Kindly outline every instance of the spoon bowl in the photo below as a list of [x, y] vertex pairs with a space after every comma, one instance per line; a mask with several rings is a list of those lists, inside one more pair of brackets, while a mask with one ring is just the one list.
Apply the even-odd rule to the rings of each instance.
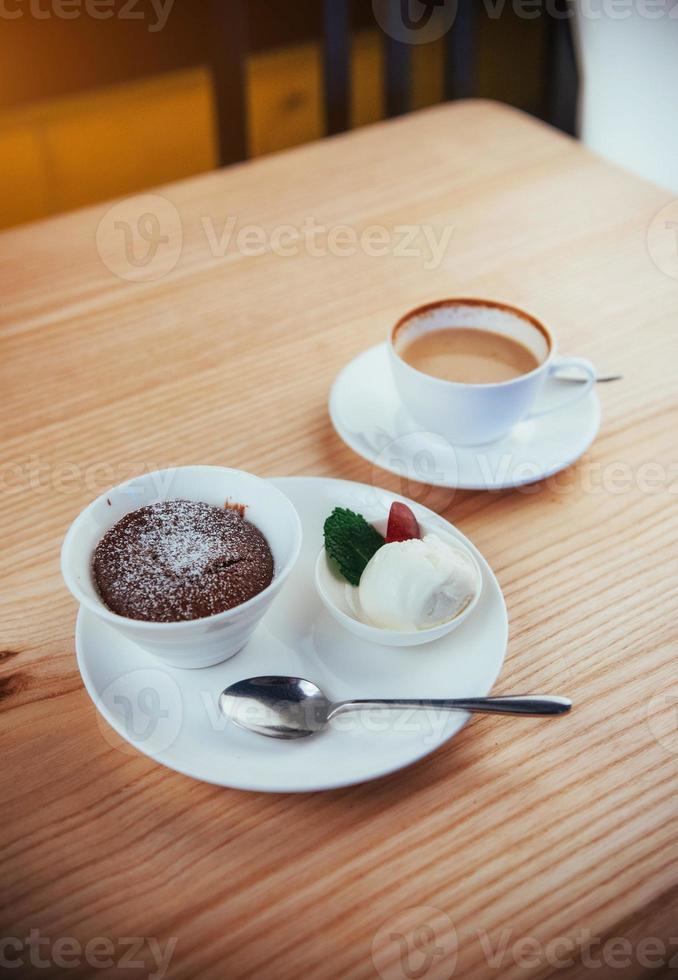
[[323, 729], [329, 720], [332, 704], [316, 684], [306, 679], [286, 676], [262, 676], [237, 682], [222, 691], [219, 700], [219, 708], [225, 716], [241, 728], [272, 737], [290, 739], [306, 737]]

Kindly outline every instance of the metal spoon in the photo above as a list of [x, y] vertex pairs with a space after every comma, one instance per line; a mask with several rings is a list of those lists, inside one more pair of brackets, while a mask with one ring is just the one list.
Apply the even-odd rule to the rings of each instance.
[[443, 699], [374, 699], [331, 702], [317, 685], [306, 679], [284, 676], [262, 676], [239, 681], [226, 688], [220, 695], [219, 706], [225, 716], [240, 727], [267, 736], [286, 739], [305, 737], [323, 730], [332, 718], [341, 712], [369, 708], [392, 707], [462, 710], [472, 712], [526, 715], [557, 715], [570, 711], [571, 701], [564, 697], [536, 695]]
[[[561, 382], [582, 384], [587, 382], [588, 378], [583, 376], [562, 375], [558, 374], [553, 376], [557, 381]], [[623, 380], [623, 375], [619, 374], [613, 374], [611, 375], [599, 376], [594, 380], [598, 384], [608, 383]]]

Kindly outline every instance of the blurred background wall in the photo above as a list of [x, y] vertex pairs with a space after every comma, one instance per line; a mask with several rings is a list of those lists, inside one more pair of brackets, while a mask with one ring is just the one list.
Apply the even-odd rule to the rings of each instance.
[[[219, 135], [239, 125], [235, 95], [232, 121], [228, 101], [234, 76], [216, 77], [233, 62], [238, 44], [245, 47], [240, 73], [245, 134], [234, 157], [256, 157], [324, 136], [328, 126], [323, 95], [323, 37], [326, 10], [347, 4], [351, 35], [349, 127], [360, 126], [385, 117], [384, 69], [385, 37], [372, 8], [397, 0], [71, 0], [0, 0], [0, 227], [6, 227], [212, 169], [225, 159]], [[579, 0], [531, 0], [527, 5], [493, 0], [407, 0], [416, 4], [454, 2], [473, 12], [471, 94], [504, 101], [574, 132], [577, 90], [581, 95], [579, 132], [591, 148], [678, 192], [678, 19], [670, 13], [675, 0], [652, 0], [653, 8], [643, 13], [640, 0], [587, 0], [588, 16]], [[409, 45], [411, 109], [433, 104], [445, 98], [445, 38]], [[577, 15], [564, 23], [548, 13], [550, 9]], [[243, 35], [236, 43], [236, 10], [242, 13]]]
[[580, 100], [580, 136], [592, 150], [678, 194], [678, 3], [658, 1], [654, 8], [640, 4], [630, 5], [623, 19], [585, 17], [577, 7], [576, 32], [577, 49], [583, 82]]
[[[2, 0], [0, 15], [0, 226], [13, 225], [211, 169], [218, 163], [212, 64], [215, 41], [208, 0], [91, 0]], [[247, 153], [254, 157], [321, 137], [325, 131], [324, 105], [321, 97], [323, 5], [319, 0], [247, 0], [248, 46], [246, 62]], [[527, 20], [516, 17], [508, 6], [499, 19], [478, 19], [475, 95], [500, 99], [540, 115], [544, 110], [544, 62], [549, 53], [545, 18]], [[352, 48], [351, 126], [359, 126], [384, 117], [382, 33], [374, 20], [370, 2], [355, 0], [351, 10]], [[412, 46], [412, 108], [433, 104], [443, 97], [443, 43]]]

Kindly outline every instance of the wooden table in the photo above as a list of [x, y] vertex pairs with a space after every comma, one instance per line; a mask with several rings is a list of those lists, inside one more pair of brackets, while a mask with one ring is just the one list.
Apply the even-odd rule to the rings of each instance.
[[[514, 111], [481, 101], [438, 108], [161, 189], [157, 198], [122, 206], [137, 251], [125, 254], [121, 214], [106, 205], [5, 233], [0, 239], [2, 282], [4, 648], [0, 668], [3, 717], [2, 935], [19, 938], [39, 929], [41, 956], [57, 966], [56, 940], [102, 937], [129, 958], [125, 936], [177, 940], [167, 977], [345, 978], [404, 977], [391, 933], [406, 931], [402, 911], [426, 905], [452, 920], [459, 944], [456, 977], [589, 976], [586, 956], [602, 963], [595, 976], [636, 977], [676, 952], [676, 820], [675, 627], [678, 460], [674, 409], [678, 283], [654, 264], [644, 242], [649, 224], [670, 196], [588, 154], [582, 147]], [[371, 784], [310, 796], [248, 794], [193, 782], [104, 737], [77, 670], [72, 646], [76, 608], [60, 579], [57, 555], [66, 527], [85, 504], [109, 485], [150, 468], [193, 462], [230, 465], [265, 475], [330, 475], [397, 488], [446, 513], [485, 553], [505, 590], [511, 625], [509, 653], [496, 691], [544, 690], [572, 695], [577, 708], [558, 722], [478, 717], [447, 746], [415, 767]], [[552, 324], [564, 349], [625, 375], [623, 383], [600, 390], [605, 418], [600, 436], [582, 461], [557, 478], [521, 491], [457, 494], [399, 482], [345, 449], [330, 426], [325, 402], [332, 379], [348, 358], [382, 338], [397, 314], [426, 300], [454, 294], [492, 296], [522, 305]], [[443, 261], [435, 267], [421, 241], [413, 256], [392, 254], [400, 224], [453, 229]], [[351, 249], [337, 226], [386, 228], [388, 255], [336, 254]], [[449, 977], [453, 963], [415, 949], [409, 965], [422, 976]], [[224, 252], [220, 234], [229, 215], [262, 230]], [[145, 977], [156, 962], [147, 942], [136, 956], [146, 964], [123, 975]], [[13, 944], [2, 953], [23, 959], [26, 975], [47, 975]], [[299, 232], [308, 218], [326, 229], [310, 244]], [[113, 976], [115, 969], [80, 966], [71, 975]], [[610, 966], [625, 956], [616, 936], [632, 944], [627, 969]], [[108, 962], [105, 943], [93, 954]]]

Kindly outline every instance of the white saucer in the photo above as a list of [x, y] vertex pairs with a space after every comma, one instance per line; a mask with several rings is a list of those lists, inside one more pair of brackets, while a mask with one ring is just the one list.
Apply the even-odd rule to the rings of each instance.
[[304, 676], [316, 682], [333, 698], [481, 696], [488, 695], [504, 661], [508, 632], [506, 609], [500, 587], [486, 562], [469, 541], [435, 513], [412, 503], [413, 510], [457, 535], [475, 555], [482, 570], [483, 588], [479, 603], [469, 619], [450, 635], [423, 647], [388, 648], [360, 640], [340, 627], [323, 607], [314, 587], [314, 564], [321, 546], [323, 521], [335, 506], [348, 506], [372, 520], [385, 514], [396, 495], [365, 485], [336, 480], [299, 477], [272, 480], [297, 507], [303, 529], [303, 546], [294, 572], [242, 652], [221, 664], [206, 669], [184, 670], [167, 667], [82, 608], [78, 615], [75, 646], [81, 675], [94, 704], [118, 736], [102, 721], [100, 730], [119, 748], [120, 737], [165, 766], [206, 782], [242, 789], [275, 792], [324, 790], [365, 781], [393, 772], [429, 754], [463, 727], [469, 715], [455, 712], [361, 713], [337, 718], [337, 727], [305, 740], [279, 741], [240, 730], [220, 717], [216, 703], [221, 689], [239, 679], [268, 673]]
[[[334, 428], [351, 449], [380, 468], [414, 481], [436, 486], [475, 490], [486, 490], [516, 487], [543, 479], [567, 467], [583, 454], [598, 433], [601, 415], [600, 403], [595, 390], [570, 407], [546, 416], [521, 423], [504, 439], [481, 447], [455, 447], [439, 435], [423, 431], [401, 405], [391, 375], [386, 344], [382, 343], [357, 356], [338, 375], [330, 392], [329, 411]], [[546, 407], [551, 399], [562, 397], [564, 381], [548, 380], [537, 407]]]

